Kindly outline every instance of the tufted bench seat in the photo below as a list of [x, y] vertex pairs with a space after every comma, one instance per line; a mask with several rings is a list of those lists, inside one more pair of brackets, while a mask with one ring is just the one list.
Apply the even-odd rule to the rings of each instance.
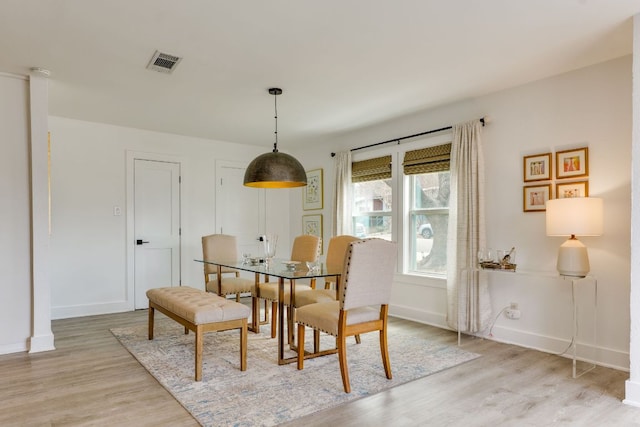
[[247, 325], [247, 320], [251, 310], [244, 305], [208, 292], [185, 286], [150, 289], [146, 294], [149, 300], [149, 307], [148, 328], [149, 340], [153, 340], [154, 326], [154, 315], [156, 309], [179, 323], [185, 327], [185, 335], [190, 330], [195, 331], [195, 380], [200, 382], [202, 374], [203, 334], [209, 331], [220, 331], [232, 329], [240, 329], [240, 363], [241, 371], [246, 371]]

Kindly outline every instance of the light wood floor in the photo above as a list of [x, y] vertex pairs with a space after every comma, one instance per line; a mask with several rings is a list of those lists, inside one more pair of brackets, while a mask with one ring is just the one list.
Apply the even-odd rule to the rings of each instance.
[[[600, 367], [578, 379], [571, 379], [571, 363], [569, 359], [481, 339], [465, 341], [464, 349], [484, 355], [477, 360], [339, 407], [296, 420], [289, 426], [499, 426], [575, 425], [580, 426], [621, 426], [640, 425], [640, 409], [621, 404], [627, 373]], [[0, 426], [197, 426], [196, 422], [181, 406], [118, 342], [109, 332], [110, 328], [146, 322], [146, 310], [126, 313], [59, 320], [53, 322], [57, 350], [33, 355], [22, 353], [0, 356]], [[455, 345], [457, 335], [448, 331], [393, 318], [389, 328], [405, 328], [420, 336]], [[335, 375], [340, 376], [337, 358]]]

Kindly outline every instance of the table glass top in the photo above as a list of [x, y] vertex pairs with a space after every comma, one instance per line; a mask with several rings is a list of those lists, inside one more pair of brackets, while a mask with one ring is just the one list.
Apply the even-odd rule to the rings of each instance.
[[280, 259], [273, 259], [268, 269], [266, 268], [265, 263], [261, 262], [256, 264], [246, 263], [240, 260], [235, 262], [210, 260], [200, 260], [196, 259], [197, 262], [212, 264], [244, 271], [270, 275], [270, 276], [281, 277], [287, 279], [310, 278], [337, 276], [341, 275], [342, 271], [329, 271], [325, 264], [319, 263], [319, 267], [316, 271], [312, 271], [307, 268], [306, 264], [301, 262], [295, 265], [295, 270], [288, 269], [286, 263], [291, 261]]

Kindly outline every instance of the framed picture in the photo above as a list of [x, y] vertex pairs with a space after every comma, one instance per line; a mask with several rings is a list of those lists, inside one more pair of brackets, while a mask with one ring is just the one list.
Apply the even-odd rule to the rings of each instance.
[[323, 209], [323, 173], [322, 169], [317, 169], [315, 170], [307, 171], [307, 186], [304, 187], [303, 198], [303, 210], [308, 210]]
[[556, 198], [567, 198], [584, 197], [588, 197], [588, 181], [579, 181], [567, 183], [556, 183]]
[[[303, 215], [302, 228], [303, 228], [302, 233], [306, 235], [308, 234], [320, 237], [322, 240], [323, 234], [323, 225], [322, 214], [318, 214], [314, 215]], [[321, 255], [322, 253], [322, 244], [321, 246]]]
[[551, 197], [551, 184], [544, 184], [546, 185], [528, 186], [523, 187], [523, 212], [531, 212], [546, 211], [546, 203]]
[[528, 182], [546, 180], [550, 180], [552, 167], [551, 165], [552, 157], [551, 153], [546, 153], [537, 155], [525, 156], [523, 159], [524, 182]]
[[556, 165], [557, 171], [556, 176], [558, 179], [588, 176], [588, 148], [586, 147], [577, 149], [562, 151], [556, 153]]

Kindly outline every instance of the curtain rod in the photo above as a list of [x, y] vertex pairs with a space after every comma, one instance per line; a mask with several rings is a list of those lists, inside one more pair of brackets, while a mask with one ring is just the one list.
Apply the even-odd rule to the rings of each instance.
[[[350, 149], [351, 152], [355, 151], [376, 146], [394, 142], [400, 143], [401, 140], [403, 140], [425, 135], [439, 132], [452, 129], [454, 126], [448, 126], [443, 128], [435, 129], [415, 134], [398, 138], [391, 139], [389, 140], [367, 145]], [[485, 118], [483, 117], [479, 119], [483, 127], [485, 124]], [[331, 152], [331, 157], [333, 157], [337, 154], [335, 152]]]

